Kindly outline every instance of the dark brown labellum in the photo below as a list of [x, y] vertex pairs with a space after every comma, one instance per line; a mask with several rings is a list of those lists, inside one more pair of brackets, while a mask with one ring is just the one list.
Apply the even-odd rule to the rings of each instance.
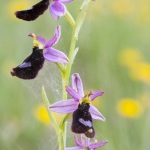
[[32, 21], [34, 20], [44, 13], [47, 9], [49, 5], [49, 0], [42, 0], [42, 1], [36, 4], [29, 9], [15, 12], [16, 17], [23, 20], [28, 21]]
[[45, 60], [43, 54], [43, 50], [36, 47], [34, 47], [33, 50], [32, 54], [25, 59], [21, 65], [17, 66], [17, 67], [12, 69], [11, 74], [13, 76], [15, 76], [22, 79], [34, 79], [37, 75], [39, 71], [43, 66]]
[[85, 134], [85, 136], [89, 138], [93, 138], [95, 135], [95, 131], [93, 127], [92, 118], [92, 117], [89, 111], [90, 105], [91, 104], [86, 103], [82, 102], [84, 103], [79, 104], [78, 108], [75, 112], [74, 110], [73, 116], [72, 127], [71, 127], [73, 132], [79, 134]]

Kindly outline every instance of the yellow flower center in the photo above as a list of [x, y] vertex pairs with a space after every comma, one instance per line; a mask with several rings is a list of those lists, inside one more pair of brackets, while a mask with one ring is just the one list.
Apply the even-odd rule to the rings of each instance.
[[38, 47], [39, 49], [43, 49], [44, 48], [43, 44], [38, 41], [36, 35], [34, 33], [30, 33], [29, 36], [33, 38], [33, 45], [34, 47]]
[[88, 92], [87, 93], [80, 101], [80, 105], [82, 103], [89, 103], [90, 105], [91, 101], [90, 97], [92, 94], [92, 92], [90, 91]]

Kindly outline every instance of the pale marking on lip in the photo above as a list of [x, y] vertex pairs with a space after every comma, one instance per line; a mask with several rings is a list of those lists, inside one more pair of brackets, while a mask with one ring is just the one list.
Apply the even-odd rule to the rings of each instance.
[[26, 62], [22, 63], [19, 67], [20, 68], [24, 68], [31, 67], [31, 62]]
[[91, 121], [87, 120], [89, 121], [85, 121], [83, 118], [79, 118], [79, 122], [86, 126], [91, 127], [92, 127], [92, 125]]

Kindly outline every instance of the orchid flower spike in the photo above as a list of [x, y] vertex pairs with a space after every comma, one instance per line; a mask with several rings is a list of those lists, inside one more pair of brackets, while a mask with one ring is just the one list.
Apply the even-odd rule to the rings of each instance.
[[94, 141], [96, 142], [91, 142], [91, 139], [86, 137], [84, 134], [81, 134], [81, 139], [78, 138], [76, 134], [74, 137], [74, 139], [77, 146], [75, 147], [69, 147], [64, 150], [85, 150], [83, 149], [91, 150], [95, 150], [103, 146], [109, 142], [107, 140], [99, 141], [101, 142]]
[[62, 52], [58, 50], [53, 48], [53, 47], [59, 40], [61, 34], [61, 30], [60, 26], [57, 26], [55, 32], [54, 36], [47, 42], [46, 41], [42, 36], [37, 36], [34, 34], [32, 33], [28, 35], [33, 38], [33, 50], [31, 54], [31, 55], [28, 56], [20, 65], [16, 67], [11, 70], [11, 75], [14, 76], [18, 77], [18, 78], [30, 80], [28, 79], [34, 79], [37, 75], [40, 70], [43, 66], [45, 61], [45, 59], [51, 62], [57, 63], [68, 63], [68, 57]]
[[80, 77], [78, 73], [76, 73], [72, 75], [72, 88], [68, 86], [67, 85], [66, 90], [68, 93], [72, 98], [73, 99], [60, 101], [53, 104], [49, 107], [50, 110], [55, 112], [58, 113], [73, 113], [72, 122], [71, 128], [72, 132], [79, 134], [85, 134], [85, 136], [89, 138], [93, 138], [95, 135], [95, 131], [93, 125], [93, 120], [91, 119], [96, 119], [98, 120], [105, 121], [105, 119], [103, 116], [91, 103], [96, 97], [101, 96], [104, 92], [100, 90], [95, 92], [90, 91], [86, 94], [84, 95], [82, 82]]
[[50, 111], [56, 112], [57, 113], [61, 113], [65, 114], [72, 113], [78, 109], [79, 104], [89, 103], [88, 104], [90, 105], [89, 110], [89, 111], [91, 115], [93, 120], [94, 119], [104, 121], [106, 121], [105, 120], [104, 116], [100, 113], [96, 107], [91, 104], [91, 100], [92, 101], [97, 97], [103, 95], [104, 92], [101, 90], [100, 90], [93, 92], [91, 91], [84, 95], [83, 86], [81, 79], [78, 73], [76, 73], [72, 75], [72, 88], [68, 86], [66, 86], [66, 90], [68, 93], [72, 98], [72, 99], [65, 100], [59, 101], [49, 106]]
[[49, 6], [49, 10], [51, 14], [54, 19], [58, 19], [66, 14], [67, 10], [66, 5], [65, 7], [64, 3], [68, 3], [72, 1], [73, 0], [50, 0], [52, 1], [48, 0], [43, 0], [38, 3], [34, 5], [29, 9], [20, 11], [16, 11], [15, 14], [17, 18], [27, 21], [32, 21], [34, 20], [44, 13], [48, 8]]

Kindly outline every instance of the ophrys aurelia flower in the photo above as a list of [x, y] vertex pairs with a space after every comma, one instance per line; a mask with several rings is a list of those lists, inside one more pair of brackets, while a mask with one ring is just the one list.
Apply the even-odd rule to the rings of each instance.
[[96, 91], [94, 92], [90, 91], [85, 95], [83, 91], [83, 85], [80, 77], [78, 73], [76, 73], [72, 75], [72, 88], [68, 86], [66, 86], [66, 90], [69, 95], [72, 96], [72, 99], [65, 100], [59, 101], [53, 104], [49, 107], [50, 110], [58, 113], [62, 113], [65, 114], [74, 112], [78, 107], [79, 103], [82, 103], [84, 101], [88, 101], [90, 104], [89, 112], [91, 113], [93, 119], [104, 121], [105, 121], [105, 119], [101, 113], [100, 113], [96, 107], [91, 104], [91, 103], [96, 97], [101, 96], [102, 96], [104, 92], [101, 90]]
[[33, 50], [31, 54], [24, 60], [22, 64], [12, 69], [11, 74], [13, 76], [17, 76], [18, 78], [25, 79], [34, 79], [37, 75], [39, 71], [43, 66], [45, 59], [51, 62], [57, 63], [68, 63], [68, 57], [62, 52], [52, 47], [59, 41], [61, 34], [61, 27], [57, 25], [54, 36], [47, 42], [46, 42], [45, 38], [41, 36], [37, 36], [34, 34], [32, 33], [28, 35], [33, 38]]
[[98, 111], [98, 109], [94, 107], [91, 103], [96, 97], [101, 96], [104, 92], [100, 90], [99, 91], [91, 92], [93, 91], [86, 92], [88, 93], [84, 95], [83, 89], [83, 85], [80, 77], [78, 73], [76, 73], [72, 75], [72, 88], [68, 86], [66, 86], [66, 90], [68, 93], [72, 98], [72, 99], [65, 100], [59, 101], [53, 104], [49, 107], [50, 111], [54, 111], [54, 112], [66, 114], [73, 113], [72, 131], [79, 134], [84, 133], [86, 136], [91, 138], [94, 137], [95, 133], [92, 122], [92, 119], [96, 119], [98, 120], [105, 121], [105, 119], [102, 114]]

